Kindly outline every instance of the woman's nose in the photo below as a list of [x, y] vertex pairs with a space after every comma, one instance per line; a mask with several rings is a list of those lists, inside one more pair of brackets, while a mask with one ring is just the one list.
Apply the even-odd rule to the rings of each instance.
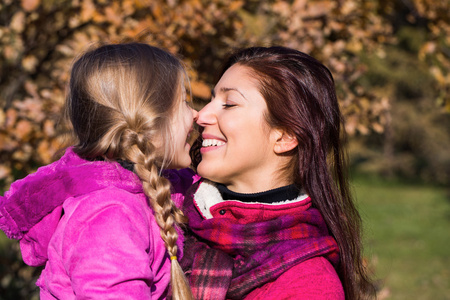
[[213, 124], [215, 121], [215, 116], [214, 112], [212, 108], [211, 102], [204, 106], [198, 113], [197, 124], [204, 127], [204, 126]]

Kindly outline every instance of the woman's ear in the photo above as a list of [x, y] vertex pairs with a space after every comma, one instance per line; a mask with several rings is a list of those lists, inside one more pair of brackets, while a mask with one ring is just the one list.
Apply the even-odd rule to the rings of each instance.
[[276, 141], [274, 145], [274, 152], [278, 154], [282, 154], [288, 152], [292, 150], [298, 146], [298, 141], [296, 137], [292, 134], [280, 129], [276, 129]]

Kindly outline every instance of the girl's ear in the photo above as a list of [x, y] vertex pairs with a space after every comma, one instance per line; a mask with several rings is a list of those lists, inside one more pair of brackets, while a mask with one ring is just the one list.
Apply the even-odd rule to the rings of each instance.
[[276, 141], [274, 145], [274, 152], [277, 154], [282, 154], [288, 152], [292, 150], [298, 146], [298, 141], [296, 137], [292, 134], [280, 129], [276, 129]]

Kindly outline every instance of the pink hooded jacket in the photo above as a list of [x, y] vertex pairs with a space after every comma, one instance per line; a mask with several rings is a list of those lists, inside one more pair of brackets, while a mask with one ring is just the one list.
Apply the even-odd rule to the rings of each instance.
[[[170, 260], [152, 211], [143, 192], [141, 183], [138, 177], [117, 163], [84, 160], [79, 157], [69, 148], [61, 159], [14, 183], [0, 200], [0, 227], [10, 238], [19, 239], [24, 262], [32, 266], [46, 266], [36, 284], [40, 287], [40, 299], [159, 299], [165, 297], [170, 280]], [[177, 203], [183, 202], [183, 193], [198, 178], [188, 169], [167, 174], [174, 186], [173, 200]], [[182, 254], [182, 235], [180, 231], [180, 237], [178, 241], [179, 258]]]

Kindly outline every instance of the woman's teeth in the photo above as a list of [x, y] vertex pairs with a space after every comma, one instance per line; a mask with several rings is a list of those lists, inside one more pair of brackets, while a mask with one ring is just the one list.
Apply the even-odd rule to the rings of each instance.
[[225, 144], [225, 142], [223, 141], [218, 140], [214, 139], [204, 139], [202, 143], [202, 147], [203, 147], [220, 146]]

